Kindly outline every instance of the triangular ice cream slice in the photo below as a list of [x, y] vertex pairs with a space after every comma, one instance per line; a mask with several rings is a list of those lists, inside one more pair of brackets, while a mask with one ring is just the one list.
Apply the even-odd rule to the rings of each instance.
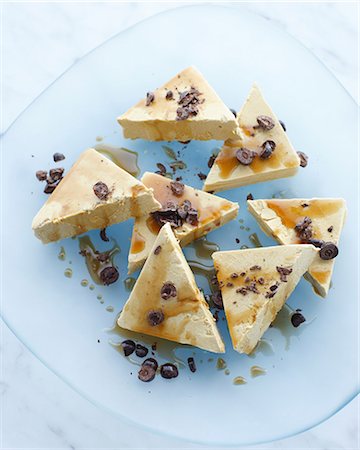
[[117, 119], [123, 129], [124, 137], [134, 139], [140, 138], [153, 141], [166, 141], [209, 140], [213, 139], [224, 140], [236, 136], [238, 125], [234, 116], [198, 70], [193, 67], [189, 67], [178, 74], [161, 87], [149, 94]]
[[[185, 185], [181, 195], [176, 195], [171, 188], [173, 184], [172, 180], [157, 174], [145, 172], [141, 180], [146, 187], [153, 190], [155, 199], [165, 208], [169, 201], [181, 206], [185, 200], [190, 201], [192, 208], [196, 209], [198, 213], [198, 220], [192, 224], [183, 220], [183, 224], [173, 229], [175, 235], [180, 242], [181, 246], [186, 246], [191, 242], [209, 233], [210, 231], [223, 225], [237, 216], [239, 206], [238, 204], [222, 198]], [[160, 228], [160, 224], [155, 220], [154, 215], [149, 214], [145, 214], [135, 220], [128, 260], [128, 269], [130, 273], [141, 267], [149, 254]]]
[[[32, 223], [32, 227], [35, 234], [44, 244], [80, 234], [92, 229], [100, 229], [142, 214], [157, 210], [161, 206], [155, 199], [151, 189], [146, 188], [141, 182], [119, 167], [94, 149], [88, 149], [82, 153], [78, 159], [34, 218]], [[95, 194], [94, 187], [99, 182], [105, 184], [108, 189], [109, 193], [101, 199]]]
[[[338, 246], [340, 236], [346, 216], [346, 205], [345, 200], [333, 198], [315, 198], [311, 199], [282, 199], [248, 200], [248, 209], [255, 218], [264, 232], [275, 239], [282, 244], [296, 244], [302, 242], [298, 234], [295, 229], [295, 226], [303, 221], [305, 217], [309, 217], [311, 220], [312, 239], [320, 240], [326, 242], [331, 242]], [[304, 277], [311, 282], [315, 290], [320, 296], [325, 297], [329, 291], [332, 274], [336, 258], [328, 260], [324, 260], [317, 256]]]
[[317, 255], [318, 250], [313, 245], [289, 245], [272, 247], [241, 250], [216, 252], [212, 255], [222, 295], [225, 313], [234, 349], [241, 353], [251, 353], [260, 339], [271, 324], [309, 266]]
[[118, 325], [123, 328], [169, 340], [191, 345], [216, 353], [224, 353], [224, 345], [206, 301], [196, 284], [193, 274], [172, 231], [170, 224], [166, 224], [162, 228], [152, 248], [149, 256], [122, 311], [118, 320]]
[[[205, 181], [204, 191], [221, 191], [256, 183], [295, 175], [300, 164], [299, 158], [275, 114], [265, 100], [258, 86], [254, 84], [246, 101], [238, 115], [238, 120], [242, 138], [227, 140], [221, 149]], [[242, 148], [250, 150], [256, 154], [250, 164], [244, 165], [237, 158], [237, 151]], [[273, 141], [277, 145], [269, 158], [263, 159], [259, 156], [266, 141]], [[272, 121], [273, 128], [267, 130], [259, 126], [257, 119], [260, 116], [268, 116]]]

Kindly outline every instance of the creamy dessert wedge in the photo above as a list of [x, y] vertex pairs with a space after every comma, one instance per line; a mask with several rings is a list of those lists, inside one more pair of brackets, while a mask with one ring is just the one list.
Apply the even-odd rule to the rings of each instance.
[[236, 136], [238, 128], [237, 122], [234, 116], [198, 70], [193, 67], [189, 67], [178, 74], [161, 87], [152, 92], [148, 92], [144, 98], [117, 119], [123, 129], [124, 137], [134, 139], [140, 138], [153, 141], [168, 141], [209, 140], [213, 139], [224, 140]]
[[82, 153], [78, 159], [34, 218], [32, 223], [32, 227], [35, 234], [43, 243], [47, 243], [81, 234], [92, 229], [101, 229], [113, 224], [121, 222], [133, 217], [152, 212], [162, 207], [154, 198], [152, 190], [146, 187], [142, 183], [108, 159], [93, 149], [88, 149]]
[[238, 212], [238, 204], [222, 198], [204, 192], [178, 182], [174, 182], [167, 178], [157, 174], [146, 172], [141, 180], [146, 187], [153, 190], [154, 196], [162, 205], [162, 209], [153, 213], [143, 215], [135, 219], [128, 261], [129, 274], [141, 267], [149, 254], [161, 226], [169, 221], [176, 237], [180, 242], [181, 246], [185, 246], [208, 233], [212, 230], [223, 225], [236, 217]]
[[248, 354], [252, 352], [258, 342], [270, 325], [312, 262], [317, 256], [318, 250], [312, 245], [288, 245], [282, 246], [241, 250], [216, 252], [212, 255], [222, 296], [225, 313], [234, 349], [239, 352]]
[[215, 321], [203, 296], [196, 284], [193, 274], [182, 252], [169, 223], [162, 227], [152, 247], [151, 252], [118, 319], [118, 325], [122, 328], [185, 344], [189, 344], [212, 352], [221, 353], [225, 351], [224, 345], [216, 326]]
[[258, 86], [254, 84], [245, 103], [237, 116], [240, 128], [241, 138], [227, 140], [221, 149], [205, 181], [204, 191], [221, 191], [256, 183], [295, 175], [300, 164], [300, 159], [290, 142], [285, 131], [274, 113], [264, 99]]
[[338, 244], [346, 216], [346, 200], [333, 198], [313, 198], [311, 199], [276, 199], [248, 200], [248, 209], [255, 218], [264, 232], [282, 244], [311, 243], [321, 249], [307, 272], [304, 277], [313, 285], [314, 289], [320, 296], [325, 297], [329, 290], [335, 259], [338, 253]]

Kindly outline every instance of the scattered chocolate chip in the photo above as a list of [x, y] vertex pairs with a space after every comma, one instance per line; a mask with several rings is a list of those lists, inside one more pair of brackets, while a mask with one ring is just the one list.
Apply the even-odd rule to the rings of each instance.
[[246, 284], [247, 283], [251, 281], [250, 277], [248, 275], [245, 279]]
[[210, 280], [210, 284], [215, 287], [218, 287], [218, 280], [215, 274]]
[[255, 266], [250, 267], [250, 271], [252, 271], [261, 270], [261, 266], [257, 265], [253, 265]]
[[275, 284], [269, 287], [270, 291], [273, 292], [277, 290], [278, 288], [278, 283]]
[[288, 268], [282, 267], [277, 266], [276, 269], [280, 276], [280, 280], [283, 282], [287, 282], [287, 276], [292, 273], [292, 268]]
[[259, 294], [259, 292], [256, 286], [256, 282], [252, 281], [246, 288], [248, 290], [254, 293]]
[[149, 365], [142, 365], [138, 373], [138, 377], [141, 381], [145, 382], [149, 382], [153, 380], [155, 377], [156, 372], [153, 367], [152, 367]]
[[308, 207], [310, 205], [307, 203], [303, 203], [300, 205], [304, 208]]
[[235, 117], [236, 118], [237, 117], [237, 113], [234, 109], [230, 108], [229, 108], [232, 113]]
[[213, 316], [215, 320], [215, 322], [218, 322], [219, 318], [219, 312], [217, 309], [214, 314], [213, 315]]
[[192, 373], [195, 373], [197, 369], [196, 370], [196, 366], [195, 361], [193, 357], [189, 357], [187, 360], [189, 368]]
[[109, 237], [108, 239], [106, 232], [106, 228], [104, 228], [100, 230], [100, 237], [102, 241], [108, 242], [109, 241]]
[[254, 200], [254, 198], [252, 194], [250, 193], [249, 193], [246, 198], [248, 200]]
[[47, 183], [44, 189], [44, 193], [49, 194], [50, 194], [55, 190], [59, 183], [60, 182], [56, 182], [54, 183]]
[[332, 232], [334, 227], [332, 226], [330, 226], [327, 230], [330, 234]]
[[286, 128], [285, 123], [281, 120], [279, 120], [279, 122], [285, 132], [287, 131]]
[[243, 277], [247, 274], [245, 272], [241, 272], [240, 275], [242, 277]]
[[146, 101], [145, 105], [148, 106], [155, 100], [155, 96], [153, 92], [148, 92], [146, 95]]
[[239, 238], [235, 238], [235, 241], [238, 245], [240, 243], [240, 239]]
[[47, 178], [47, 172], [42, 170], [38, 170], [36, 173], [36, 178], [40, 181], [45, 181]]
[[47, 180], [50, 184], [60, 180], [63, 176], [64, 170], [64, 168], [54, 168], [49, 170], [49, 176]]
[[184, 184], [178, 181], [173, 181], [171, 182], [170, 183], [170, 187], [173, 194], [178, 197], [182, 196], [184, 192]]
[[233, 283], [229, 282], [227, 282], [226, 286], [228, 287], [232, 287], [235, 285]]
[[257, 120], [258, 126], [254, 127], [255, 128], [260, 128], [268, 131], [275, 127], [275, 123], [271, 117], [265, 115], [261, 115], [259, 116], [258, 116], [256, 120]]
[[115, 266], [108, 266], [103, 269], [100, 273], [100, 279], [104, 285], [109, 285], [114, 283], [118, 280], [119, 276], [119, 273]]
[[292, 325], [296, 328], [306, 321], [305, 317], [299, 312], [294, 312], [291, 317], [291, 321]]
[[213, 168], [212, 167], [216, 159], [216, 155], [212, 154], [209, 158], [208, 162], [207, 164], [209, 168]]
[[256, 155], [256, 153], [248, 149], [244, 148], [241, 148], [236, 151], [236, 157], [239, 162], [243, 165], [250, 165], [253, 161]]
[[241, 288], [236, 289], [236, 293], [239, 293], [245, 296], [245, 294], [246, 296], [248, 291], [245, 287], [241, 287]]
[[325, 242], [327, 243], [324, 243], [320, 250], [319, 255], [321, 259], [326, 260], [330, 260], [336, 257], [338, 254], [339, 253], [338, 248], [334, 243], [330, 242]]
[[297, 223], [295, 227], [295, 230], [299, 238], [304, 241], [308, 241], [312, 236], [312, 225], [311, 227], [312, 221], [310, 217], [305, 216], [303, 220]]
[[239, 275], [236, 273], [232, 273], [231, 276], [231, 278], [235, 279], [238, 278]]
[[196, 226], [198, 225], [198, 211], [194, 208], [190, 208], [186, 217], [185, 221], [191, 225]]
[[170, 363], [164, 363], [160, 368], [160, 373], [163, 378], [168, 379], [176, 378], [178, 375], [178, 369], [174, 364]]
[[151, 345], [153, 346], [151, 346], [153, 351], [156, 351], [157, 347], [157, 342], [156, 342]]
[[158, 367], [158, 362], [153, 358], [147, 358], [147, 359], [143, 361], [142, 366], [149, 366], [151, 367], [156, 371]]
[[266, 298], [273, 298], [275, 296], [276, 292], [277, 291], [274, 291], [270, 292], [266, 292], [265, 297]]
[[166, 93], [166, 100], [172, 100], [174, 96], [173, 97], [173, 92], [170, 90], [169, 89]]
[[94, 194], [101, 200], [106, 200], [110, 192], [108, 186], [104, 183], [100, 181], [93, 186], [93, 188]]
[[263, 277], [259, 277], [257, 281], [260, 285], [264, 285], [265, 281]]
[[318, 248], [320, 248], [324, 245], [324, 241], [322, 240], [310, 238], [309, 240], [305, 241], [306, 243], [311, 244]]
[[219, 309], [224, 309], [222, 296], [221, 291], [216, 291], [216, 292], [212, 294], [211, 298], [215, 306]]
[[147, 315], [147, 317], [148, 321], [151, 326], [156, 326], [160, 324], [164, 321], [164, 314], [162, 310], [150, 310]]
[[164, 174], [166, 173], [166, 169], [165, 165], [164, 165], [161, 163], [157, 163], [156, 166], [158, 167], [160, 174]]
[[54, 152], [53, 157], [54, 162], [57, 162], [65, 159], [65, 156], [61, 153], [55, 153]]
[[297, 153], [300, 159], [300, 166], [304, 168], [308, 165], [308, 159], [309, 159], [307, 155], [303, 152], [299, 151], [297, 151]]
[[192, 116], [196, 116], [199, 112], [198, 105], [204, 102], [204, 99], [200, 100], [200, 95], [203, 95], [195, 88], [191, 86], [190, 90], [179, 93], [179, 97], [178, 104], [181, 106], [177, 109], [177, 113], [176, 120], [180, 121], [181, 120], [185, 120]]
[[121, 344], [123, 351], [125, 356], [128, 356], [132, 354], [135, 350], [135, 342], [131, 340], [124, 340]]
[[166, 223], [170, 223], [170, 224], [173, 228], [177, 228], [181, 226], [183, 224], [183, 220], [180, 216], [178, 212], [178, 209], [176, 205], [169, 205], [169, 204], [160, 210], [151, 213], [151, 215], [156, 222], [161, 226], [165, 224]]
[[154, 255], [157, 255], [161, 252], [162, 248], [160, 245], [156, 247], [154, 251]]
[[204, 173], [200, 172], [196, 174], [198, 175], [196, 176], [198, 176], [200, 180], [205, 180], [207, 177]]
[[181, 160], [177, 160], [169, 164], [170, 167], [173, 171], [174, 174], [179, 168], [179, 170], [183, 170], [187, 167], [185, 162]]
[[260, 153], [259, 155], [261, 159], [267, 159], [271, 157], [273, 152], [274, 151], [276, 146], [275, 142], [271, 140], [267, 140], [262, 144]]
[[171, 298], [172, 297], [176, 297], [177, 293], [177, 290], [174, 284], [170, 282], [166, 282], [162, 287], [160, 293], [162, 299], [167, 300]]
[[144, 346], [140, 344], [136, 344], [135, 354], [139, 357], [141, 358], [146, 356], [148, 353], [148, 349]]

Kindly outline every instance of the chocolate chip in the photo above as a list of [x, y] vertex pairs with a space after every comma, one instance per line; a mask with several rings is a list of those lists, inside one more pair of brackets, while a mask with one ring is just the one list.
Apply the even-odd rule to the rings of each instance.
[[147, 359], [143, 361], [142, 366], [149, 366], [151, 367], [156, 371], [158, 367], [158, 362], [153, 358], [147, 358]]
[[232, 273], [230, 277], [234, 279], [238, 278], [239, 275], [236, 273]]
[[186, 217], [185, 221], [191, 225], [196, 226], [198, 225], [198, 211], [194, 208], [190, 208]]
[[170, 282], [166, 282], [162, 287], [160, 293], [162, 299], [167, 300], [171, 298], [172, 297], [176, 297], [177, 293], [177, 290], [174, 284]]
[[[184, 145], [186, 145], [190, 143], [191, 142], [190, 138], [189, 140], [183, 141], [177, 141], [180, 143]], [[179, 153], [178, 151], [178, 155], [179, 157]]]
[[260, 153], [259, 155], [261, 159], [267, 159], [271, 157], [273, 152], [274, 151], [276, 146], [275, 142], [271, 140], [267, 140], [262, 144]]
[[240, 239], [239, 238], [235, 238], [235, 241], [238, 245], [240, 243]]
[[65, 159], [65, 156], [61, 153], [55, 153], [54, 152], [53, 157], [54, 162], [57, 162]]
[[254, 293], [259, 294], [259, 292], [256, 286], [256, 282], [252, 281], [246, 288], [248, 290]]
[[164, 321], [164, 314], [162, 310], [150, 310], [147, 315], [148, 323], [152, 326], [156, 326], [160, 324]]
[[269, 287], [270, 291], [274, 292], [275, 291], [278, 289], [278, 284], [277, 283]]
[[288, 268], [282, 267], [277, 266], [276, 269], [280, 276], [280, 280], [283, 282], [287, 282], [287, 276], [292, 273], [292, 268]]
[[273, 298], [275, 296], [276, 292], [277, 291], [271, 291], [273, 292], [268, 292], [265, 294], [265, 298]]
[[252, 271], [261, 270], [261, 266], [257, 265], [253, 265], [255, 266], [250, 267], [250, 271]]
[[320, 250], [319, 255], [321, 259], [326, 260], [330, 260], [334, 258], [338, 255], [338, 248], [334, 243], [330, 242], [325, 242], [327, 243], [324, 243]]
[[252, 194], [250, 193], [249, 193], [246, 198], [248, 200], [254, 200], [254, 198]]
[[216, 291], [216, 292], [212, 294], [211, 298], [215, 306], [219, 309], [224, 309], [222, 296], [221, 291]]
[[279, 120], [279, 122], [285, 132], [286, 132], [286, 128], [285, 123], [281, 120]]
[[250, 282], [251, 278], [250, 280], [250, 277], [247, 276], [245, 279], [246, 284], [247, 283]]
[[56, 182], [54, 183], [47, 183], [44, 189], [44, 193], [49, 194], [50, 194], [55, 190], [59, 183], [60, 182]]
[[215, 322], [218, 322], [219, 318], [219, 312], [217, 309], [214, 314], [213, 315], [213, 316], [215, 320]]
[[307, 203], [303, 203], [300, 205], [304, 208], [309, 207], [309, 204]]
[[100, 230], [100, 237], [102, 241], [108, 242], [109, 241], [109, 237], [108, 239], [106, 232], [106, 228], [104, 228]]
[[60, 180], [63, 176], [64, 170], [64, 168], [53, 168], [52, 170], [51, 168], [49, 172], [48, 183], [53, 183]]
[[195, 361], [193, 357], [189, 357], [187, 360], [189, 368], [192, 373], [195, 373], [197, 369], [196, 366]]
[[166, 93], [166, 100], [172, 100], [173, 98], [173, 92], [170, 90], [169, 89]]
[[332, 226], [330, 226], [327, 230], [330, 234], [332, 232], [334, 227]]
[[240, 275], [242, 277], [243, 277], [247, 274], [245, 272], [241, 272]]
[[266, 282], [265, 281], [263, 277], [259, 277], [257, 281], [260, 285], [262, 285]]
[[248, 149], [244, 148], [241, 148], [236, 151], [236, 157], [239, 162], [243, 165], [249, 165], [253, 162], [254, 158], [256, 155], [256, 153]]
[[181, 106], [177, 110], [176, 120], [180, 121], [181, 120], [185, 120], [192, 116], [196, 116], [199, 112], [198, 105], [202, 103], [205, 100], [201, 100], [200, 97], [201, 93], [195, 88], [191, 86], [190, 90], [186, 91], [180, 93], [178, 103]]
[[176, 378], [178, 375], [178, 369], [174, 364], [170, 363], [164, 363], [160, 368], [160, 373], [163, 378], [168, 379]]
[[144, 346], [140, 344], [136, 344], [135, 354], [139, 357], [141, 358], [146, 356], [148, 353], [148, 349]]
[[42, 170], [38, 170], [36, 173], [36, 177], [39, 181], [43, 181], [46, 180], [47, 176], [47, 172]]
[[118, 280], [119, 276], [119, 273], [117, 269], [113, 266], [108, 266], [103, 269], [100, 273], [100, 279], [104, 285], [109, 285], [114, 283]]
[[135, 342], [131, 340], [124, 340], [121, 344], [123, 351], [125, 356], [128, 356], [132, 354], [135, 350]]
[[146, 95], [146, 101], [145, 105], [148, 106], [155, 100], [155, 96], [153, 92], [148, 92]]
[[110, 192], [108, 186], [104, 183], [100, 181], [93, 186], [93, 188], [94, 194], [101, 200], [106, 200]]
[[253, 128], [261, 128], [268, 131], [274, 128], [275, 124], [274, 120], [270, 117], [265, 115], [261, 115], [259, 116], [258, 116], [256, 120], [257, 120], [258, 126]]
[[299, 312], [294, 312], [291, 317], [291, 321], [292, 325], [296, 328], [306, 321], [305, 317]]
[[229, 108], [232, 113], [235, 117], [236, 119], [237, 117], [237, 113], [234, 109], [230, 108]]
[[229, 282], [227, 282], [226, 286], [228, 287], [232, 287], [235, 285], [233, 283]]
[[161, 174], [165, 174], [166, 173], [166, 169], [165, 165], [164, 165], [161, 163], [157, 163], [156, 166], [158, 167], [159, 171]]
[[209, 158], [208, 162], [207, 164], [209, 168], [213, 168], [212, 167], [216, 159], [216, 155], [212, 154]]
[[304, 168], [305, 167], [308, 165], [308, 157], [305, 153], [301, 151], [297, 151], [297, 153], [300, 159], [300, 166]]
[[311, 227], [312, 221], [310, 217], [305, 216], [303, 220], [297, 223], [295, 227], [295, 230], [298, 236], [301, 240], [305, 241], [309, 240], [312, 236], [312, 225]]
[[152, 367], [148, 365], [142, 365], [138, 373], [138, 377], [141, 381], [145, 382], [149, 382], [153, 380], [155, 377], [156, 372], [153, 367]]
[[306, 241], [305, 242], [309, 244], [311, 244], [318, 248], [320, 248], [324, 245], [324, 241], [322, 240], [310, 238]]
[[204, 173], [200, 172], [196, 174], [198, 175], [196, 176], [198, 176], [200, 180], [205, 180], [207, 177]]
[[239, 293], [245, 296], [245, 294], [246, 296], [248, 291], [245, 287], [241, 287], [241, 288], [236, 289], [236, 293]]
[[157, 255], [161, 252], [162, 248], [160, 245], [156, 247], [154, 251], [154, 255]]
[[171, 183], [170, 181], [170, 187], [173, 194], [178, 197], [182, 196], [184, 192], [184, 184], [180, 182], [176, 181], [172, 181]]

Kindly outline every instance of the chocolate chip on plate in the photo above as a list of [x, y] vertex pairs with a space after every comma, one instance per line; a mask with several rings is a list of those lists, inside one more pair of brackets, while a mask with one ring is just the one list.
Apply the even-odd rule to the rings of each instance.
[[207, 164], [210, 169], [213, 165], [216, 159], [216, 155], [212, 154], [209, 158], [208, 162]]
[[173, 181], [171, 182], [170, 183], [170, 187], [173, 194], [178, 197], [182, 196], [184, 192], [184, 184], [178, 181]]
[[155, 100], [155, 96], [153, 92], [148, 92], [146, 95], [146, 106], [148, 106]]
[[177, 292], [176, 288], [174, 284], [170, 282], [166, 282], [162, 287], [160, 293], [162, 299], [167, 300], [171, 298], [169, 297], [176, 297], [177, 293]]
[[109, 237], [108, 239], [106, 232], [106, 228], [104, 228], [100, 230], [100, 237], [103, 241], [107, 242], [109, 241]]
[[304, 168], [308, 165], [308, 157], [305, 153], [301, 151], [297, 151], [298, 157], [299, 155], [300, 162], [300, 166]]
[[108, 186], [104, 183], [100, 181], [93, 186], [93, 188], [94, 194], [101, 200], [106, 200], [110, 192]]
[[54, 183], [47, 183], [44, 189], [44, 193], [49, 194], [50, 194], [55, 190], [59, 183], [60, 182], [56, 182]]
[[54, 169], [50, 169], [49, 174], [48, 181], [49, 183], [53, 183], [60, 180], [63, 176], [64, 170], [64, 168], [52, 168]]
[[53, 158], [54, 162], [57, 162], [65, 159], [65, 156], [61, 153], [60, 153], [57, 152], [53, 154]]
[[174, 364], [170, 363], [164, 363], [160, 368], [160, 373], [163, 378], [169, 379], [176, 378], [178, 375], [178, 369]]
[[149, 382], [153, 380], [155, 377], [156, 372], [153, 367], [152, 367], [149, 365], [142, 365], [138, 373], [138, 377], [141, 381], [145, 382]]
[[243, 165], [249, 165], [253, 162], [254, 158], [256, 155], [256, 153], [248, 149], [244, 148], [241, 148], [236, 151], [236, 157], [239, 162]]
[[285, 132], [286, 132], [286, 128], [285, 123], [281, 120], [279, 120], [279, 122]]
[[158, 367], [158, 362], [153, 358], [147, 358], [147, 359], [143, 361], [142, 366], [149, 366], [151, 367], [156, 371]]
[[162, 247], [160, 245], [156, 247], [154, 251], [154, 255], [158, 255], [161, 251]]
[[305, 317], [299, 312], [294, 312], [291, 317], [291, 321], [292, 325], [296, 328], [306, 321]]
[[305, 242], [313, 245], [318, 248], [320, 248], [324, 245], [324, 241], [322, 240], [310, 238], [310, 239]]
[[164, 314], [162, 310], [150, 310], [147, 315], [148, 323], [152, 326], [156, 326], [160, 324], [164, 321]]
[[265, 115], [261, 115], [256, 118], [258, 124], [257, 128], [261, 128], [264, 130], [268, 131], [274, 128], [275, 124], [274, 120], [270, 117]]
[[144, 346], [140, 344], [136, 344], [135, 353], [138, 357], [145, 357], [148, 353], [148, 349]]
[[267, 159], [271, 157], [273, 152], [274, 151], [276, 146], [275, 142], [271, 140], [267, 140], [262, 144], [260, 153], [259, 155], [261, 159]]
[[42, 170], [38, 170], [37, 172], [36, 170], [36, 178], [40, 181], [45, 181], [47, 178], [47, 172]]
[[189, 368], [192, 373], [196, 372], [197, 368], [196, 367], [195, 361], [193, 357], [189, 357], [187, 360]]
[[169, 90], [166, 92], [166, 100], [172, 100], [173, 98], [173, 91]]
[[254, 200], [254, 198], [252, 194], [250, 193], [249, 193], [246, 198], [248, 200]]
[[221, 291], [216, 291], [216, 292], [212, 294], [211, 298], [215, 306], [220, 309], [224, 309], [223, 305], [223, 301]]
[[132, 354], [135, 350], [135, 342], [131, 340], [124, 340], [121, 344], [123, 351], [125, 356], [128, 356]]
[[198, 175], [196, 176], [198, 176], [200, 180], [205, 180], [207, 178], [206, 174], [205, 174], [201, 172], [200, 172], [196, 174]]
[[236, 118], [237, 117], [237, 113], [234, 109], [230, 108], [229, 108], [232, 113], [235, 117]]
[[323, 245], [320, 249], [319, 255], [321, 259], [326, 260], [330, 260], [334, 258], [338, 255], [339, 251], [337, 246], [333, 243], [331, 242], [327, 242], [323, 244]]
[[109, 285], [114, 283], [118, 280], [119, 276], [119, 273], [115, 266], [108, 266], [103, 269], [100, 273], [100, 279], [104, 285]]

